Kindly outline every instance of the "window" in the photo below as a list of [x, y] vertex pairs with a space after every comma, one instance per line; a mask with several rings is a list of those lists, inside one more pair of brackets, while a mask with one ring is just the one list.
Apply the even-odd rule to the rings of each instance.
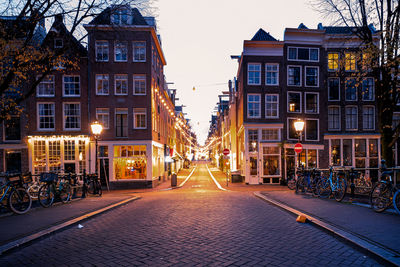
[[121, 9], [114, 10], [113, 13], [112, 19], [112, 23], [118, 25], [127, 25], [129, 22], [129, 12], [127, 8], [119, 8]]
[[[49, 171], [55, 172], [60, 170], [61, 168], [61, 144], [60, 140], [55, 140], [53, 141], [49, 140], [48, 143], [48, 152], [49, 156], [48, 159]], [[67, 145], [66, 149], [67, 153], [69, 148]]]
[[365, 101], [373, 101], [374, 99], [374, 79], [372, 78], [364, 78], [362, 81], [362, 100]]
[[340, 107], [338, 106], [329, 106], [328, 109], [328, 130], [339, 130], [341, 129], [340, 125], [341, 125], [340, 111]]
[[346, 108], [345, 106], [346, 115], [345, 119], [346, 123], [346, 130], [357, 130], [358, 128], [358, 111], [356, 106], [347, 106]]
[[279, 141], [280, 139], [279, 133], [279, 129], [262, 129], [262, 141]]
[[364, 106], [363, 109], [363, 129], [366, 130], [374, 130], [375, 128], [375, 107], [373, 106]]
[[38, 103], [38, 130], [54, 130], [55, 128], [55, 112], [54, 103]]
[[266, 64], [266, 85], [279, 85], [279, 65], [277, 64]]
[[288, 92], [288, 103], [287, 110], [288, 112], [299, 113], [301, 112], [301, 93], [299, 92]]
[[144, 75], [134, 75], [133, 78], [133, 87], [134, 89], [133, 94], [136, 95], [146, 95], [146, 76]]
[[307, 93], [306, 91], [305, 96], [305, 113], [318, 114], [319, 112], [319, 94], [317, 93]]
[[21, 140], [20, 118], [21, 117], [15, 116], [11, 116], [9, 119], [5, 119], [4, 122], [4, 140], [7, 141]]
[[294, 124], [297, 119], [295, 118], [288, 118], [288, 139], [291, 139], [298, 140], [299, 137], [298, 134], [295, 129]]
[[71, 96], [75, 97], [76, 96], [80, 96], [80, 76], [76, 75], [64, 75], [63, 78], [63, 85], [64, 89], [63, 91], [65, 96], [71, 97]]
[[138, 42], [133, 42], [133, 61], [136, 62], [145, 62], [146, 60], [146, 42], [142, 41]]
[[355, 144], [355, 162], [356, 168], [364, 168], [366, 167], [365, 162], [367, 154], [366, 155], [367, 150], [366, 143], [366, 139], [356, 139], [354, 140]]
[[261, 116], [261, 98], [259, 94], [249, 94], [247, 97], [247, 117], [250, 118], [260, 118]]
[[109, 75], [107, 74], [97, 74], [96, 77], [96, 95], [108, 95], [109, 93]]
[[49, 75], [45, 77], [44, 77], [42, 81], [39, 84], [37, 88], [37, 96], [40, 97], [54, 97], [55, 95], [55, 84], [54, 75]]
[[308, 140], [313, 141], [317, 141], [319, 140], [319, 136], [318, 135], [319, 129], [318, 125], [319, 120], [315, 119], [306, 119], [305, 126], [305, 139]]
[[352, 166], [352, 153], [353, 149], [352, 144], [352, 139], [343, 139], [343, 165], [346, 166]]
[[113, 158], [115, 174], [115, 179], [119, 180], [122, 179], [146, 179], [147, 175], [147, 164], [146, 149], [146, 145], [123, 145], [121, 146], [114, 146], [114, 156]]
[[127, 95], [128, 93], [128, 76], [125, 74], [114, 75], [114, 81], [115, 95]]
[[81, 117], [80, 116], [80, 103], [64, 103], [64, 129], [69, 130], [79, 130], [80, 128]]
[[114, 52], [115, 54], [115, 59], [113, 59], [117, 62], [126, 62], [127, 60], [127, 42], [117, 42], [119, 41], [115, 42]]
[[336, 166], [340, 166], [341, 164], [341, 140], [339, 139], [331, 139], [330, 142], [331, 142], [330, 151], [332, 161], [332, 165]]
[[128, 135], [128, 122], [127, 117], [128, 113], [128, 109], [122, 108], [117, 108], [116, 111], [116, 137], [127, 137]]
[[261, 66], [260, 64], [250, 63], [248, 65], [248, 85], [260, 85], [261, 83]]
[[345, 71], [355, 71], [356, 69], [356, 57], [354, 53], [345, 53]]
[[265, 114], [266, 118], [278, 118], [279, 116], [278, 110], [279, 106], [279, 95], [277, 94], [266, 94], [265, 97]]
[[291, 86], [301, 86], [301, 67], [299, 66], [288, 66], [288, 85]]
[[328, 53], [328, 71], [337, 71], [339, 68], [339, 53]]
[[54, 48], [62, 48], [63, 46], [63, 39], [56, 38], [58, 39], [54, 39]]
[[340, 78], [328, 78], [328, 100], [331, 101], [339, 101], [340, 99]]
[[249, 151], [250, 152], [257, 152], [258, 150], [258, 130], [254, 129], [249, 129], [248, 132], [249, 136], [248, 139], [249, 145], [248, 143]]
[[108, 41], [96, 41], [95, 43], [96, 57], [96, 61], [99, 62], [108, 62], [109, 58], [109, 46]]
[[47, 155], [46, 150], [46, 141], [44, 140], [35, 140], [33, 146], [33, 169], [35, 174], [39, 174], [46, 171], [46, 166], [47, 164], [46, 159]]
[[133, 110], [134, 114], [134, 129], [146, 129], [146, 109], [144, 108], [136, 108]]
[[277, 147], [268, 146], [264, 146], [262, 151], [263, 153], [263, 175], [266, 176], [279, 176], [280, 174], [280, 160], [281, 162], [280, 148], [276, 146]]
[[308, 61], [318, 62], [319, 60], [319, 49], [317, 48], [303, 48], [293, 47], [289, 47], [288, 50], [288, 58], [289, 60]]
[[319, 71], [318, 67], [312, 67], [306, 66], [305, 69], [305, 77], [306, 75], [305, 86], [307, 86], [318, 87], [319, 81], [318, 79], [319, 75]]
[[345, 84], [345, 97], [346, 101], [356, 101], [357, 99], [357, 94], [356, 79], [354, 78], [347, 78]]
[[102, 125], [104, 129], [109, 129], [109, 109], [107, 108], [96, 108], [96, 118]]

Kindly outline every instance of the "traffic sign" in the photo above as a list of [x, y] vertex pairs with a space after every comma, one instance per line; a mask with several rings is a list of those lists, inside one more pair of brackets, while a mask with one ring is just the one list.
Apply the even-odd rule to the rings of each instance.
[[230, 154], [230, 150], [226, 148], [223, 150], [223, 154], [226, 156]]
[[296, 153], [301, 153], [303, 149], [303, 148], [302, 144], [299, 143], [295, 144], [295, 145], [294, 149]]

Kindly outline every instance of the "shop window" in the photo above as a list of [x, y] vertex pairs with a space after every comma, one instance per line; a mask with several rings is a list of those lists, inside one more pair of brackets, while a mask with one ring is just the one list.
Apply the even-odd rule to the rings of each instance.
[[351, 166], [353, 165], [352, 158], [353, 158], [352, 151], [353, 153], [352, 139], [343, 139], [343, 165], [346, 166]]
[[366, 151], [366, 139], [355, 139], [355, 167], [358, 168], [365, 168], [366, 166], [366, 162], [365, 162], [367, 154]]
[[34, 146], [33, 153], [33, 167], [34, 173], [39, 174], [46, 171], [46, 163], [47, 165], [46, 158], [46, 142], [43, 140], [37, 140], [39, 141], [34, 141], [34, 143], [33, 148]]
[[117, 180], [122, 179], [146, 179], [147, 160], [146, 153], [146, 145], [128, 145], [124, 146], [114, 146], [114, 165], [115, 177]]
[[280, 151], [279, 147], [263, 147], [263, 175], [266, 176], [279, 176], [280, 174]]
[[262, 140], [265, 141], [279, 141], [280, 139], [279, 133], [279, 129], [263, 129], [262, 132]]
[[61, 167], [61, 147], [59, 139], [54, 141], [50, 141], [48, 142], [49, 150], [49, 171], [53, 171], [55, 172], [60, 171]]
[[75, 141], [73, 140], [64, 140], [64, 170], [67, 172], [75, 172], [76, 168], [75, 167]]
[[82, 140], [79, 140], [78, 146], [79, 164], [79, 173], [83, 173], [86, 168], [86, 155], [85, 150], [86, 152], [85, 145], [86, 147], [86, 142]]
[[313, 149], [308, 149], [307, 152], [307, 164], [308, 168], [316, 168], [317, 166], [317, 150]]
[[254, 152], [258, 151], [258, 130], [248, 130], [249, 137], [248, 138], [248, 142], [249, 142], [248, 146], [249, 148], [249, 152]]
[[[378, 168], [379, 165], [378, 160], [378, 139], [370, 139], [368, 140], [369, 144], [369, 167], [372, 168]], [[378, 177], [378, 170], [370, 170], [370, 176], [371, 178]]]
[[337, 166], [341, 166], [341, 148], [340, 139], [332, 139], [331, 142], [330, 152], [331, 152], [332, 165]]
[[12, 117], [4, 121], [4, 140], [7, 141], [14, 141], [21, 140], [21, 139], [20, 118], [15, 116], [16, 117], [12, 116]]

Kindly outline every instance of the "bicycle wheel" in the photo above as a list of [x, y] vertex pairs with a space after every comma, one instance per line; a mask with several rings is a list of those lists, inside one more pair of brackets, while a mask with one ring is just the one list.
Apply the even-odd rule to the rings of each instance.
[[388, 183], [382, 182], [378, 182], [373, 188], [370, 194], [370, 203], [371, 207], [374, 211], [379, 213], [382, 212], [388, 208], [392, 203], [391, 196], [392, 198], [392, 192], [391, 188]]
[[295, 193], [297, 194], [301, 192], [304, 193], [305, 189], [304, 181], [304, 177], [301, 176], [300, 178], [299, 176], [296, 182], [296, 184]]
[[400, 190], [397, 190], [393, 198], [393, 205], [398, 214], [400, 214]]
[[11, 191], [11, 192], [8, 199], [8, 205], [11, 211], [15, 213], [16, 214], [23, 214], [29, 211], [31, 207], [32, 201], [31, 197], [29, 194], [25, 189], [21, 188], [16, 188]]
[[41, 206], [46, 208], [51, 206], [53, 204], [55, 196], [54, 192], [51, 185], [49, 184], [45, 184], [41, 186], [38, 193], [38, 199]]
[[318, 194], [317, 185], [320, 179], [319, 177], [315, 177], [311, 182], [311, 189], [313, 197], [317, 197], [319, 196]]
[[291, 178], [288, 182], [288, 184], [287, 185], [290, 190], [294, 190], [296, 187], [296, 180], [293, 178]]
[[101, 185], [99, 181], [96, 181], [97, 189], [97, 194], [100, 196], [102, 196], [102, 189]]
[[27, 190], [33, 201], [34, 200], [38, 199], [38, 194], [40, 187], [40, 186], [36, 184], [32, 184], [34, 185], [29, 186], [28, 190]]
[[338, 178], [336, 185], [336, 191], [335, 189], [334, 194], [335, 200], [339, 202], [342, 201], [346, 193], [347, 188], [347, 184], [345, 179], [341, 178]]
[[94, 195], [95, 191], [95, 185], [93, 180], [91, 180], [87, 185], [87, 193], [91, 194], [89, 195]]
[[61, 201], [65, 204], [66, 203], [70, 201], [72, 193], [72, 191], [71, 187], [69, 183], [64, 183], [62, 186], [61, 190], [59, 192]]
[[322, 178], [318, 181], [317, 186], [317, 192], [319, 197], [322, 198], [328, 198], [331, 194], [332, 192], [330, 184], [328, 179], [324, 178]]

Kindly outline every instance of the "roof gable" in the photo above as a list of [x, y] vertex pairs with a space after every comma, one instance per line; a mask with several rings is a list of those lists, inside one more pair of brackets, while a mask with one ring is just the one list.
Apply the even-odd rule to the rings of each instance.
[[256, 34], [255, 34], [251, 40], [252, 41], [278, 41], [268, 33], [266, 32], [261, 28], [260, 28]]
[[[118, 7], [108, 7], [92, 20], [89, 24], [92, 25], [111, 25], [111, 17], [114, 11], [118, 10]], [[137, 8], [133, 8], [127, 7], [130, 8], [131, 24], [128, 25], [148, 25], [146, 21]]]

